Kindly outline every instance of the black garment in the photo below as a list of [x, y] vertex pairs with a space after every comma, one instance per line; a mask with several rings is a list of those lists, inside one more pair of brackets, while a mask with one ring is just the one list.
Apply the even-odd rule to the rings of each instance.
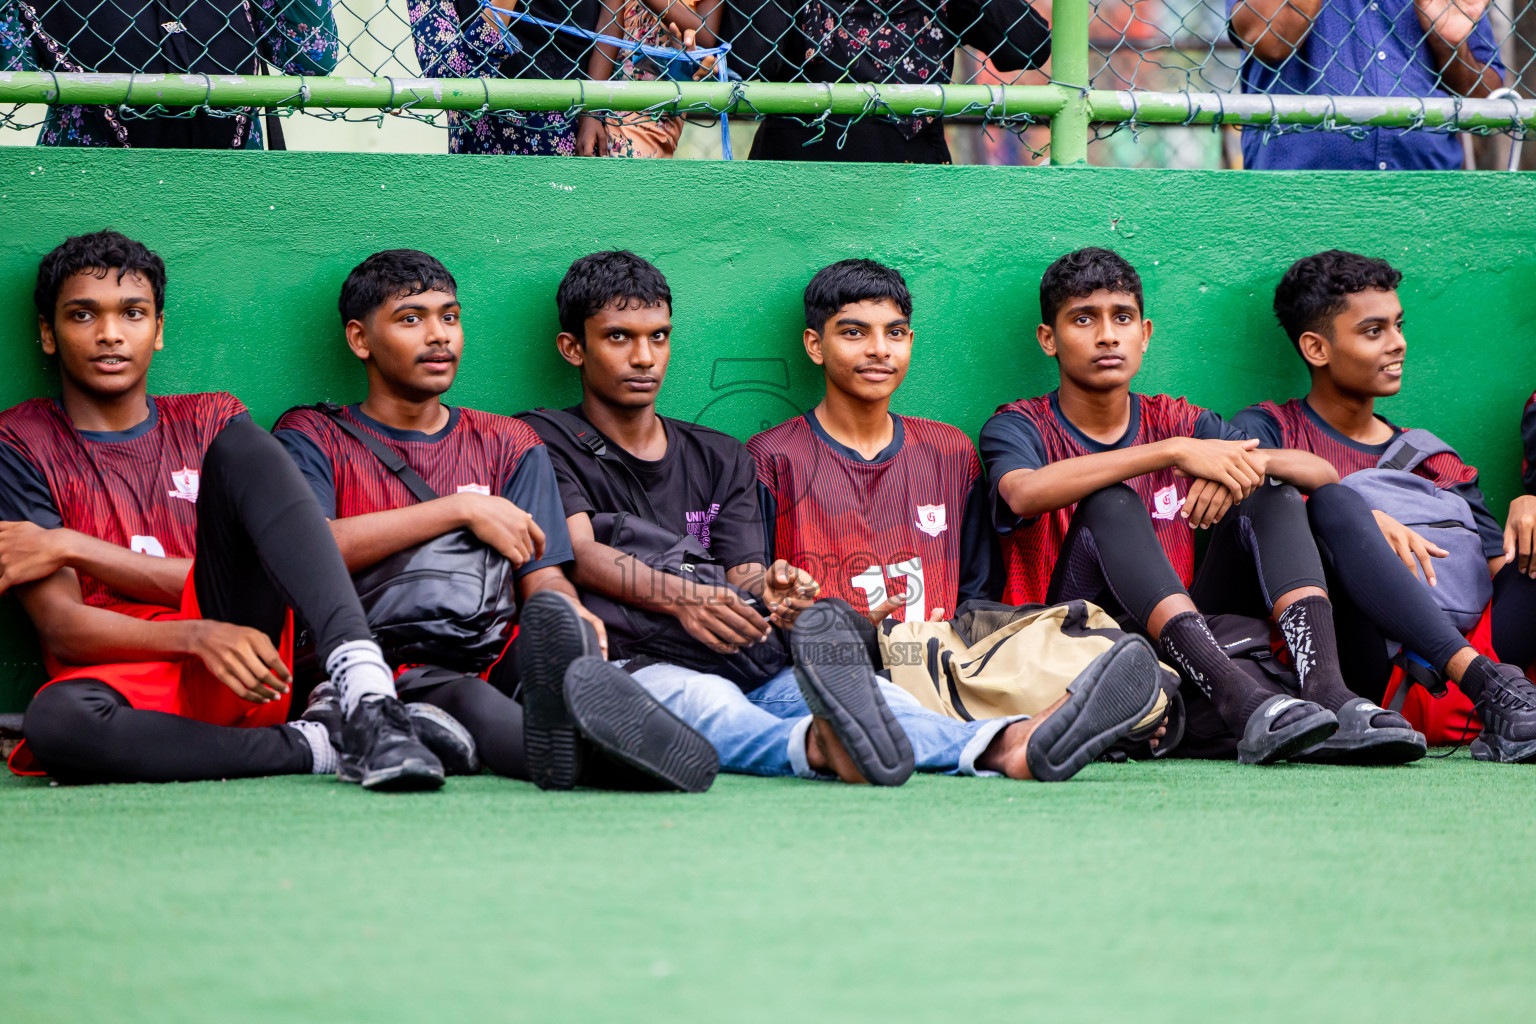
[[1308, 516], [1326, 568], [1343, 672], [1355, 692], [1380, 702], [1392, 670], [1385, 642], [1397, 641], [1441, 671], [1467, 641], [1389, 546], [1364, 498], [1348, 487], [1332, 483], [1313, 492], [1307, 503]]
[[166, 713], [132, 708], [125, 697], [102, 681], [73, 678], [47, 686], [31, 701], [22, 726], [29, 748], [48, 774], [62, 782], [77, 783], [189, 781], [308, 773], [313, 757], [306, 740], [297, 730], [283, 725], [258, 728], [236, 728], [213, 725]]
[[1536, 580], [1521, 574], [1512, 562], [1504, 566], [1494, 578], [1494, 591], [1492, 621], [1492, 638], [1494, 649], [1501, 661], [1527, 670], [1536, 660]]
[[941, 120], [925, 120], [915, 134], [909, 138], [898, 124], [874, 116], [854, 123], [830, 119], [823, 125], [803, 126], [793, 119], [769, 116], [764, 119], [755, 135], [749, 156], [753, 160], [951, 164], [952, 160]]
[[[249, 420], [234, 420], [211, 442], [202, 464], [193, 579], [200, 610], [206, 618], [256, 628], [278, 642], [289, 606], [313, 625], [322, 664], [339, 644], [370, 637], [367, 621], [328, 526], [299, 471], [274, 438]], [[51, 775], [73, 781], [185, 781], [308, 771], [312, 760], [307, 744], [297, 732], [284, 726], [256, 729], [221, 727], [168, 714], [131, 708], [121, 696], [100, 682], [84, 680], [49, 685], [34, 698], [22, 726], [31, 752]]]
[[1528, 402], [1522, 415], [1521, 432], [1523, 454], [1522, 471], [1522, 483], [1527, 494], [1536, 494], [1536, 395], [1532, 400]]
[[463, 725], [473, 738], [484, 766], [497, 774], [520, 780], [530, 779], [523, 741], [523, 713], [521, 705], [510, 697], [511, 683], [497, 675], [516, 663], [516, 657], [509, 651], [492, 670], [491, 675], [498, 685], [476, 676], [463, 674], [449, 669], [430, 667], [408, 670], [397, 679], [397, 687], [401, 701], [430, 703], [445, 711]]
[[[1230, 510], [1213, 529], [1210, 543], [1188, 593], [1201, 612], [1234, 613], [1269, 619], [1275, 599], [1299, 587], [1324, 587], [1323, 568], [1304, 513], [1302, 499], [1294, 487], [1265, 485]], [[1186, 592], [1157, 539], [1144, 502], [1130, 487], [1120, 483], [1092, 494], [1079, 503], [1050, 584], [1048, 601], [1087, 599], [1109, 611], [1128, 630], [1143, 631], [1155, 606], [1170, 595]]]
[[[763, 524], [759, 505], [755, 464], [744, 445], [725, 433], [680, 420], [661, 416], [668, 444], [662, 460], [639, 460], [609, 438], [603, 437], [609, 451], [618, 454], [643, 489], [643, 503], [619, 488], [590, 452], [536, 416], [527, 419], [550, 451], [566, 515], [629, 512], [673, 532], [690, 534], [727, 568], [750, 563], [766, 564]], [[580, 418], [597, 436], [602, 436], [577, 406], [565, 411]]]

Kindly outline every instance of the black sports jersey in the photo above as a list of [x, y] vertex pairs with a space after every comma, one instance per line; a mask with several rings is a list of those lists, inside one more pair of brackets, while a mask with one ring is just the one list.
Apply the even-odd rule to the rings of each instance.
[[[1233, 424], [1246, 431], [1245, 436], [1258, 437], [1263, 447], [1276, 449], [1285, 448], [1310, 452], [1330, 463], [1343, 476], [1376, 466], [1392, 442], [1373, 445], [1358, 443], [1333, 428], [1302, 399], [1294, 399], [1282, 404], [1263, 402], [1243, 410], [1233, 417]], [[1465, 464], [1456, 454], [1447, 452], [1429, 457], [1412, 472], [1467, 500], [1476, 522], [1485, 557], [1500, 557], [1503, 552], [1503, 530], [1493, 516], [1479, 487], [1477, 469]], [[1378, 414], [1378, 418], [1397, 435], [1405, 430]]]
[[811, 411], [752, 437], [746, 444], [756, 460], [771, 558], [782, 558], [810, 572], [821, 584], [820, 596], [840, 598], [863, 612], [899, 595], [906, 602], [892, 614], [899, 621], [926, 619], [935, 607], [951, 618], [960, 602], [988, 596], [995, 547], [987, 517], [987, 496], [979, 459], [969, 438], [956, 427], [924, 419], [894, 415], [893, 441], [870, 460], [830, 437]]
[[1536, 393], [1526, 403], [1521, 423], [1522, 449], [1522, 483], [1527, 494], [1536, 494]]
[[[447, 427], [435, 433], [394, 429], [370, 418], [355, 405], [346, 407], [342, 414], [397, 453], [439, 496], [465, 491], [502, 496], [530, 514], [545, 535], [545, 556], [516, 568], [518, 578], [534, 570], [574, 560], [567, 526], [548, 454], [536, 434], [518, 419], [451, 406]], [[322, 412], [302, 407], [284, 413], [273, 432], [297, 463], [328, 518], [342, 518], [406, 507], [418, 503], [412, 492], [365, 447]]]
[[766, 564], [763, 524], [757, 496], [755, 464], [744, 446], [731, 436], [715, 430], [668, 417], [660, 417], [667, 439], [667, 453], [657, 461], [640, 460], [596, 429], [577, 406], [567, 410], [607, 444], [608, 450], [618, 456], [642, 486], [648, 508], [634, 506], [627, 494], [617, 487], [592, 453], [537, 416], [525, 421], [538, 432], [550, 452], [565, 515], [627, 512], [638, 515], [676, 533], [689, 533], [727, 568], [750, 563]]

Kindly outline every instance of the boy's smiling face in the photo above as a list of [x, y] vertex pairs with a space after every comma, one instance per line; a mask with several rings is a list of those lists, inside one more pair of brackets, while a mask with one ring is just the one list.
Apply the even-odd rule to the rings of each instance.
[[828, 385], [847, 395], [866, 402], [878, 402], [888, 399], [900, 385], [909, 367], [913, 334], [909, 319], [892, 300], [882, 299], [850, 303], [841, 307], [824, 323], [821, 332], [806, 330], [803, 339], [809, 358], [824, 369]]
[[155, 307], [152, 286], [141, 274], [104, 269], [75, 273], [61, 283], [52, 321], [39, 320], [42, 349], [48, 355], [58, 354], [61, 374], [82, 391], [102, 399], [112, 399], [142, 387], [154, 353], [162, 348], [163, 318]]
[[1401, 389], [1406, 346], [1403, 330], [1403, 309], [1395, 291], [1370, 289], [1345, 296], [1345, 308], [1332, 317], [1327, 333], [1306, 331], [1298, 340], [1298, 347], [1315, 375], [1324, 374], [1339, 391], [1374, 398], [1395, 395]]
[[1086, 390], [1111, 391], [1128, 385], [1138, 372], [1152, 334], [1152, 321], [1144, 319], [1135, 296], [1131, 293], [1099, 289], [1086, 296], [1069, 298], [1059, 309], [1052, 325], [1041, 324], [1037, 329], [1037, 340], [1046, 355], [1057, 359], [1062, 378]]

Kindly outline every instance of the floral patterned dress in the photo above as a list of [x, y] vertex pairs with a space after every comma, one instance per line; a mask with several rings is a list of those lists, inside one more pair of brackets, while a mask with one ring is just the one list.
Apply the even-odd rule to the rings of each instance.
[[[341, 50], [330, 0], [245, 0], [233, 16], [246, 19], [259, 56], [288, 75], [328, 75], [334, 68]], [[87, 67], [74, 60], [67, 47], [41, 28], [44, 18], [35, 0], [0, 0], [0, 70], [36, 71], [41, 70], [119, 72], [157, 70], [169, 33], [158, 42], [152, 62], [144, 67], [116, 66], [110, 61], [94, 61]], [[133, 119], [110, 107], [75, 105], [49, 106], [38, 145], [116, 147], [129, 146]], [[263, 143], [259, 118], [249, 109], [221, 121], [232, 126], [219, 134], [231, 148], [260, 149]], [[201, 114], [182, 125], [209, 118]]]
[[[951, 79], [950, 69], [957, 41], [942, 21], [944, 4], [904, 0], [810, 0], [801, 11], [800, 26], [809, 46], [805, 53], [804, 80], [816, 82], [835, 82], [922, 84], [948, 83]], [[904, 136], [913, 137], [933, 118], [915, 116], [896, 120]]]

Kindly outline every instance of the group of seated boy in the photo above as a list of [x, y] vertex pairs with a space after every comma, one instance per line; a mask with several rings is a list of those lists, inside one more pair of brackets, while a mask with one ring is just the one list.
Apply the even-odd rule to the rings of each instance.
[[[1228, 421], [1183, 399], [1131, 390], [1153, 336], [1136, 270], [1114, 252], [1093, 247], [1062, 255], [1042, 275], [1037, 343], [1060, 370], [1057, 390], [1001, 405], [980, 430], [980, 453], [961, 428], [889, 411], [916, 350], [912, 299], [900, 272], [870, 260], [843, 260], [817, 272], [804, 290], [804, 350], [826, 379], [817, 405], [746, 442], [655, 411], [670, 363], [672, 293], [658, 268], [627, 250], [577, 258], [559, 285], [557, 352], [580, 375], [580, 405], [508, 416], [445, 404], [466, 342], [455, 278], [439, 260], [413, 249], [376, 252], [349, 273], [338, 299], [344, 342], [366, 370], [366, 394], [351, 406], [298, 406], [265, 431], [230, 393], [150, 395], [146, 378], [164, 339], [165, 264], [143, 244], [106, 230], [68, 239], [40, 261], [35, 294], [42, 350], [58, 364], [60, 396], [28, 400], [0, 414], [0, 590], [13, 591], [38, 631], [50, 679], [31, 701], [11, 769], [69, 782], [178, 781], [315, 772], [378, 790], [439, 788], [447, 775], [488, 771], [552, 788], [707, 790], [718, 771], [898, 785], [916, 771], [1059, 781], [1127, 743], [1157, 757], [1180, 753], [1174, 718], [1198, 704], [1228, 737], [1239, 762], [1407, 763], [1425, 754], [1426, 737], [1402, 712], [1382, 706], [1395, 666], [1411, 662], [1470, 701], [1473, 758], [1509, 763], [1536, 762], [1536, 690], [1524, 675], [1536, 656], [1536, 498], [1517, 498], [1502, 529], [1479, 491], [1476, 472], [1447, 449], [1421, 459], [1410, 472], [1470, 506], [1493, 597], [1474, 630], [1452, 618], [1431, 589], [1447, 551], [1377, 508], [1342, 478], [1380, 465], [1404, 433], [1372, 407], [1401, 388], [1405, 351], [1398, 272], [1382, 260], [1333, 250], [1297, 260], [1277, 285], [1273, 309], [1312, 377], [1306, 397], [1249, 407]], [[876, 627], [953, 619], [965, 608], [1072, 603], [1097, 604], [1129, 633], [1040, 713], [973, 719], [933, 711], [882, 671]], [[511, 564], [517, 627], [494, 665], [422, 664], [380, 646], [353, 575], [459, 530]], [[1239, 667], [1207, 622], [1220, 613], [1269, 621], [1297, 684], [1293, 691]], [[643, 526], [695, 559], [670, 564], [625, 545]], [[295, 670], [298, 633], [314, 643], [314, 671]], [[1526, 449], [1536, 467], [1536, 413], [1527, 412]], [[687, 578], [707, 562], [719, 576]]]

